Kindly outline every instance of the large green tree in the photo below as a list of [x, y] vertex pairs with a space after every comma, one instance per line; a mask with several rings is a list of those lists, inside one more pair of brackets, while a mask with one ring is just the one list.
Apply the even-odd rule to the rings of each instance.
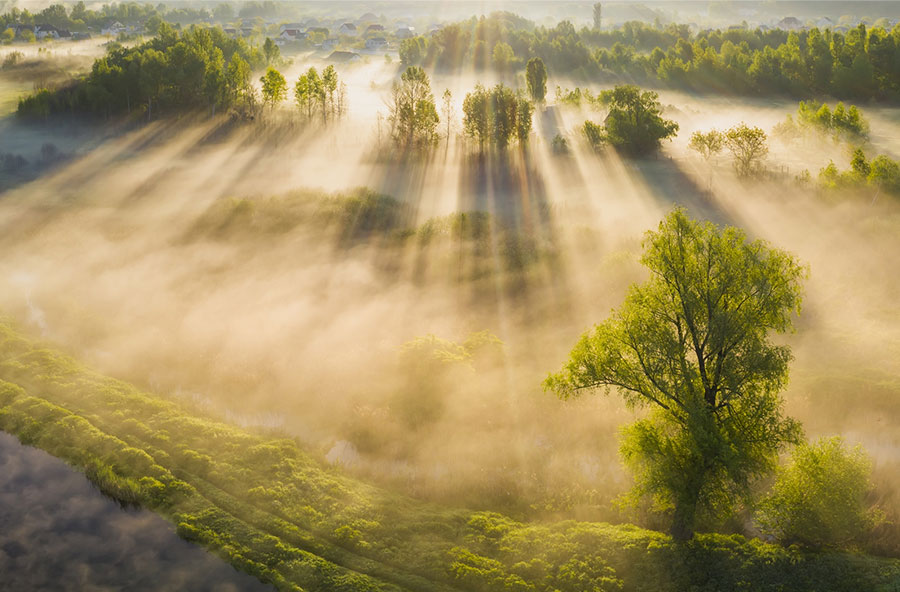
[[617, 389], [629, 407], [649, 407], [650, 414], [625, 429], [621, 449], [625, 462], [635, 475], [635, 496], [649, 495], [657, 507], [671, 512], [673, 537], [683, 540], [692, 537], [698, 518], [723, 513], [749, 493], [751, 483], [774, 469], [778, 450], [800, 438], [800, 425], [783, 414], [779, 392], [787, 381], [790, 348], [770, 342], [770, 333], [788, 331], [801, 302], [801, 283], [806, 271], [789, 254], [758, 240], [749, 242], [741, 230], [694, 221], [678, 208], [645, 238], [642, 261], [651, 274], [645, 283], [632, 286], [622, 306], [611, 317], [582, 336], [560, 373], [549, 375], [544, 386], [564, 399], [594, 389]]
[[633, 85], [620, 85], [607, 92], [604, 97], [609, 102], [609, 112], [605, 121], [606, 139], [613, 146], [629, 154], [640, 155], [649, 153], [659, 148], [661, 141], [675, 135], [679, 127], [676, 122], [664, 119], [661, 115], [662, 108], [658, 100], [658, 94], [652, 91], [644, 91]]

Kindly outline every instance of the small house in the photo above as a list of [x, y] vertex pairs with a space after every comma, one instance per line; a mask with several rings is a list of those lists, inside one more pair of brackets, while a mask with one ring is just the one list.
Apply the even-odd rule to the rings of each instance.
[[299, 28], [287, 28], [282, 30], [279, 36], [279, 38], [285, 41], [294, 41], [301, 40], [306, 38], [306, 33], [301, 31]]
[[356, 25], [352, 23], [343, 23], [338, 30], [340, 34], [345, 35], [357, 35], [358, 31]]
[[777, 28], [785, 30], [797, 30], [802, 28], [802, 24], [798, 18], [790, 16], [782, 19], [777, 23]]
[[367, 50], [374, 51], [380, 50], [388, 46], [387, 41], [384, 37], [374, 37], [366, 40], [365, 46]]
[[121, 23], [117, 21], [109, 24], [105, 27], [101, 29], [101, 34], [111, 36], [117, 36], [122, 33], [126, 32], [127, 28]]
[[353, 52], [341, 51], [334, 51], [325, 59], [328, 61], [334, 63], [352, 63], [360, 60], [361, 58], [359, 54]]

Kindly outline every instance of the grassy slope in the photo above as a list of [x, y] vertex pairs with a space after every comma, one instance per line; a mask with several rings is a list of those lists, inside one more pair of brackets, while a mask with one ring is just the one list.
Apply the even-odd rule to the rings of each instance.
[[0, 324], [0, 427], [80, 468], [107, 494], [152, 508], [176, 524], [179, 535], [204, 545], [238, 567], [283, 590], [556, 590], [567, 592], [622, 590], [674, 591], [687, 590], [896, 590], [900, 584], [900, 561], [848, 554], [805, 554], [737, 536], [701, 535], [688, 545], [676, 545], [666, 535], [633, 527], [568, 521], [550, 524], [521, 524], [498, 515], [428, 505], [345, 477], [304, 453], [294, 441], [239, 428], [207, 419], [173, 402], [147, 395], [127, 384], [95, 374], [69, 358], [28, 340], [7, 324]]

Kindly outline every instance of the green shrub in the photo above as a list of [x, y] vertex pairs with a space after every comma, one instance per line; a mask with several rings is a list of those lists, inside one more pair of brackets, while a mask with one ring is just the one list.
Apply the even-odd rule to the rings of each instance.
[[779, 470], [772, 492], [760, 505], [757, 521], [761, 529], [785, 544], [798, 544], [812, 548], [842, 548], [852, 544], [879, 521], [880, 514], [866, 505], [865, 500], [870, 484], [871, 462], [860, 445], [848, 450], [840, 437], [834, 437], [798, 447], [794, 452], [790, 463]]

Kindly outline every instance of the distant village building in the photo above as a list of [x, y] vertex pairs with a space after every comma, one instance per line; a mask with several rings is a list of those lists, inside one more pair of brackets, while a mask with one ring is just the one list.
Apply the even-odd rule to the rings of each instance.
[[819, 19], [815, 22], [815, 26], [821, 30], [829, 29], [833, 29], [835, 25], [835, 22], [827, 16]]
[[305, 27], [300, 23], [282, 23], [279, 28], [279, 34], [283, 33], [285, 30], [292, 29], [301, 30]]
[[339, 45], [339, 39], [335, 38], [328, 38], [323, 41], [321, 46], [323, 50], [331, 50]]
[[370, 24], [366, 29], [366, 33], [383, 33], [385, 29], [384, 25], [378, 24]]
[[777, 23], [777, 28], [785, 30], [796, 30], [801, 29], [803, 25], [800, 20], [795, 17], [790, 16], [782, 19]]
[[101, 35], [117, 36], [122, 33], [127, 32], [127, 28], [121, 23], [117, 21], [112, 23], [101, 29]]
[[356, 25], [352, 23], [343, 23], [338, 30], [340, 34], [347, 35], [356, 35], [358, 31]]
[[335, 51], [329, 55], [326, 60], [333, 63], [350, 63], [355, 62], [361, 59], [360, 55], [356, 53], [344, 51]]
[[414, 27], [408, 26], [404, 26], [406, 27], [401, 27], [396, 30], [395, 36], [400, 39], [407, 39], [415, 36], [415, 31]]
[[301, 31], [299, 28], [286, 28], [281, 31], [279, 36], [282, 40], [287, 41], [295, 41], [302, 40], [306, 38], [306, 33]]
[[59, 38], [59, 32], [57, 28], [51, 25], [47, 24], [39, 24], [34, 26], [34, 30], [35, 38], [41, 40], [48, 38], [48, 37], [54, 39]]
[[376, 37], [366, 40], [365, 45], [366, 49], [372, 51], [376, 51], [384, 48], [388, 45], [387, 40], [383, 37]]

